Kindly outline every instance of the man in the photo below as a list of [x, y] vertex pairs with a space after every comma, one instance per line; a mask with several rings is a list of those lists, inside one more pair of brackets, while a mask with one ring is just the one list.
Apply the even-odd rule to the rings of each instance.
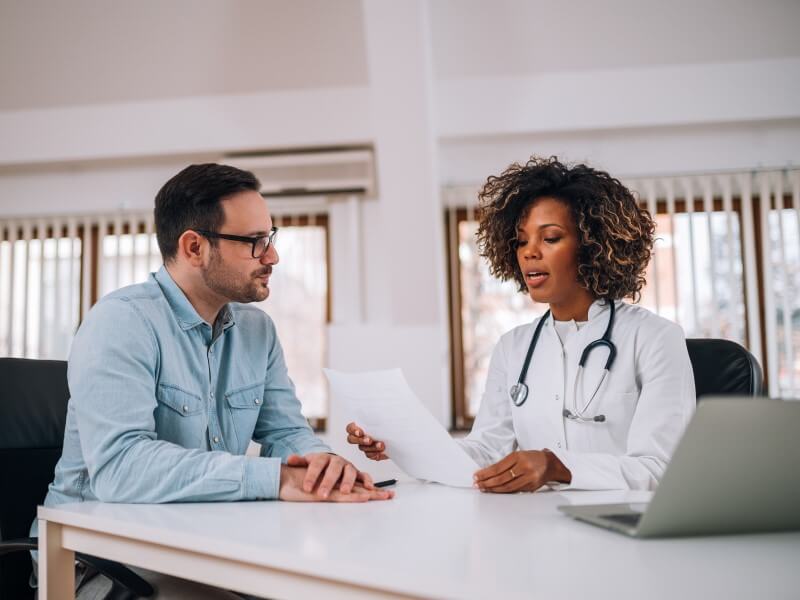
[[[165, 265], [147, 281], [106, 295], [94, 306], [76, 334], [69, 358], [68, 375], [70, 394], [63, 452], [44, 505], [91, 500], [134, 503], [276, 499], [296, 501], [358, 502], [391, 499], [392, 493], [375, 488], [370, 477], [336, 455], [314, 435], [301, 413], [272, 320], [262, 311], [246, 304], [268, 298], [269, 278], [279, 259], [274, 243], [276, 231], [255, 175], [229, 166], [204, 164], [189, 166], [167, 182], [158, 193], [154, 204], [157, 239]], [[260, 457], [244, 456], [251, 439], [262, 445]]]

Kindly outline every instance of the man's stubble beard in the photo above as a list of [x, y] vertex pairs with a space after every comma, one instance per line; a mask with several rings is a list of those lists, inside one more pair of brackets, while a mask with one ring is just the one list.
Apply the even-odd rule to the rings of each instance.
[[243, 303], [258, 302], [265, 300], [269, 294], [269, 289], [253, 277], [258, 273], [268, 272], [265, 268], [259, 269], [245, 275], [240, 275], [227, 267], [218, 250], [212, 248], [208, 267], [202, 269], [202, 276], [206, 285], [217, 294], [233, 302]]

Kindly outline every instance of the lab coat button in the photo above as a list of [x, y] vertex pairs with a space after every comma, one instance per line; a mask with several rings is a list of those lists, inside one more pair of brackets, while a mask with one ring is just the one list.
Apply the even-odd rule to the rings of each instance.
[[557, 447], [560, 448], [562, 447], [562, 445], [560, 441], [558, 442], [557, 443]]

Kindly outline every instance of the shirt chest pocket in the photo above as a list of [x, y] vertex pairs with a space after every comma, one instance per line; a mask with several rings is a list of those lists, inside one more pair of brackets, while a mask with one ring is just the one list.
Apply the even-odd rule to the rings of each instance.
[[[598, 413], [605, 415], [605, 421], [592, 429], [599, 439], [600, 444], [597, 451], [607, 451], [608, 444], [617, 449], [624, 451], [627, 445], [627, 438], [638, 400], [638, 393], [633, 391], [628, 392], [618, 391], [609, 391], [604, 394], [597, 408]], [[594, 413], [590, 409], [589, 414], [594, 417]]]
[[232, 429], [236, 438], [239, 453], [244, 453], [250, 440], [252, 439], [259, 413], [263, 403], [263, 382], [257, 383], [235, 389], [225, 394], [226, 403], [230, 417]]
[[157, 394], [157, 406], [155, 411], [156, 431], [158, 439], [172, 442], [187, 448], [198, 448], [204, 445], [204, 435], [207, 425], [206, 404], [200, 396], [168, 384], [159, 384]]
[[604, 393], [601, 402], [602, 410], [624, 420], [630, 420], [635, 410], [638, 398], [638, 393], [634, 391], [609, 391]]

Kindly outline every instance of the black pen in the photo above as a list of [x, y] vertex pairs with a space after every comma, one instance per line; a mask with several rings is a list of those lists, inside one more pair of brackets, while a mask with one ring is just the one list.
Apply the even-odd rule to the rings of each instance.
[[389, 486], [393, 485], [397, 483], [397, 479], [389, 479], [387, 480], [386, 480], [374, 483], [374, 487], [380, 488]]

